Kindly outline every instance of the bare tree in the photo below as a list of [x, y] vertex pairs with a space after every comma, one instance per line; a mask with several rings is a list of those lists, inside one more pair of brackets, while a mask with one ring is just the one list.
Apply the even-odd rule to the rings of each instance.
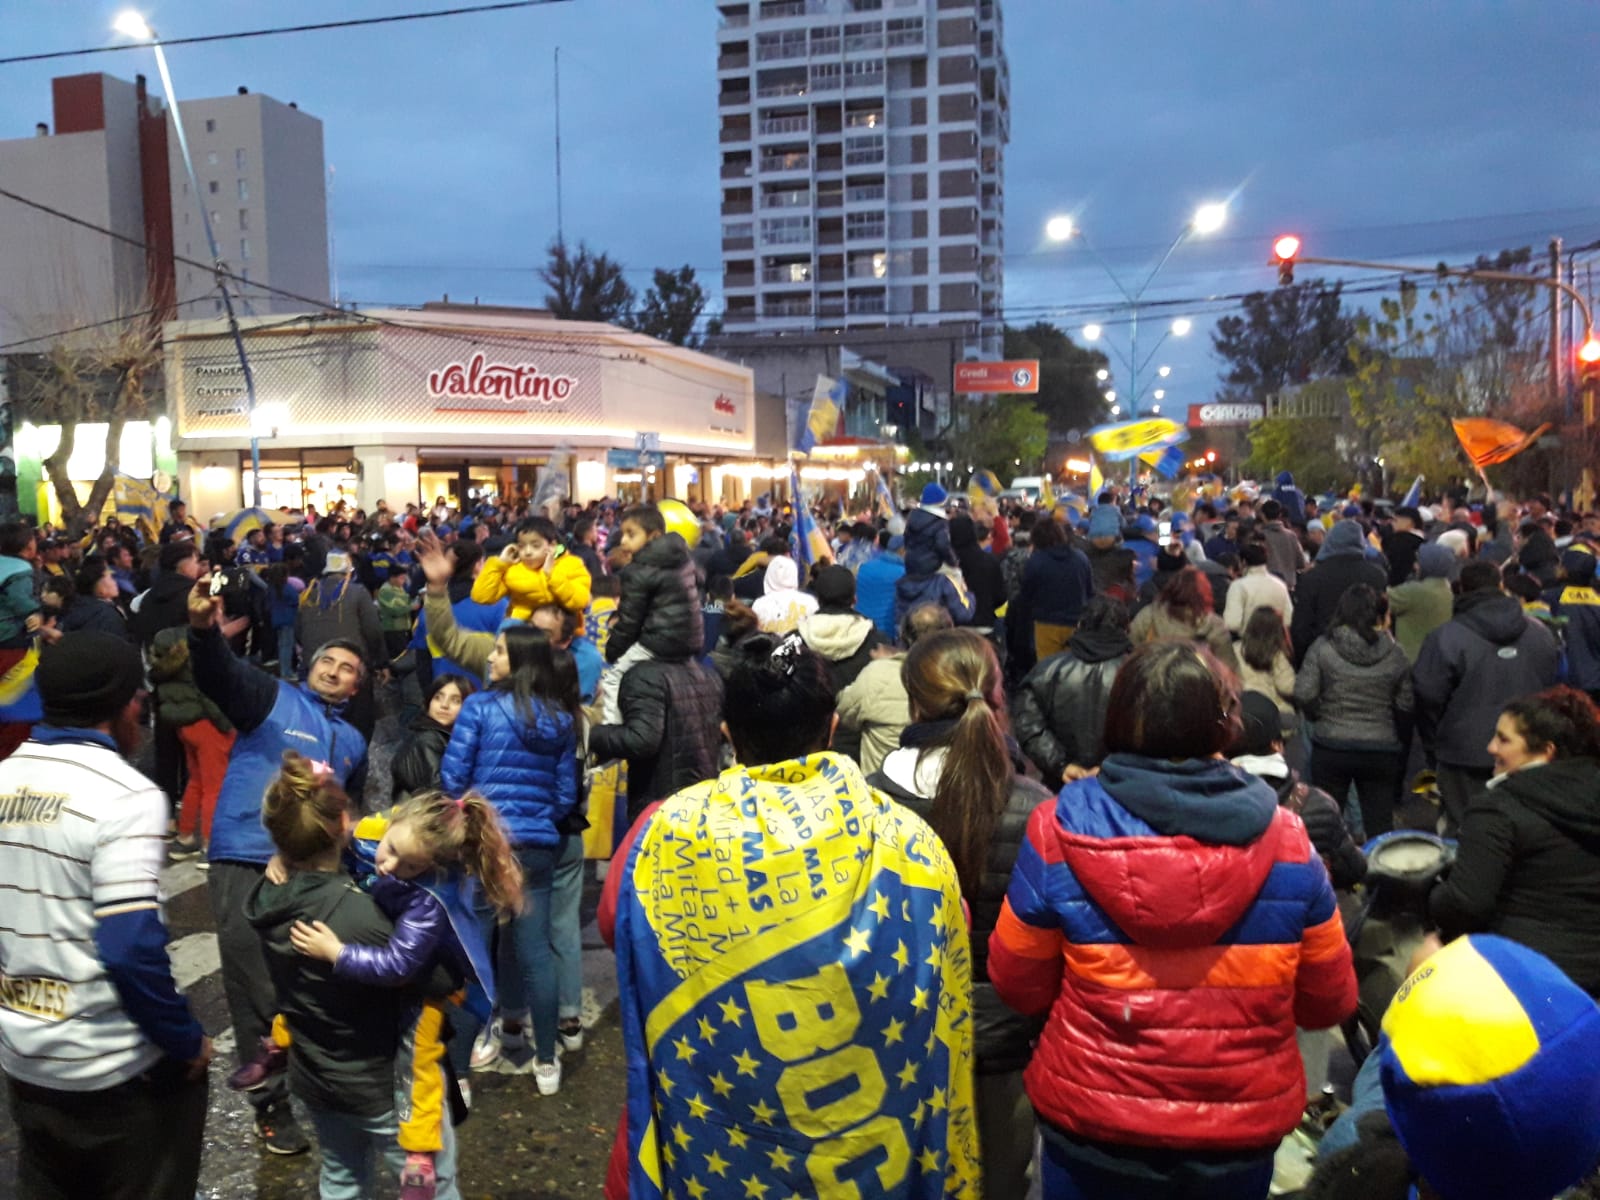
[[[146, 312], [64, 336], [48, 343], [39, 353], [15, 356], [14, 419], [61, 426], [61, 440], [41, 465], [54, 488], [66, 528], [75, 536], [96, 523], [112, 493], [119, 467], [122, 432], [128, 421], [148, 420], [162, 406], [161, 379], [163, 352], [160, 321]], [[80, 502], [67, 468], [83, 424], [103, 423], [107, 426], [104, 464], [86, 499]]]

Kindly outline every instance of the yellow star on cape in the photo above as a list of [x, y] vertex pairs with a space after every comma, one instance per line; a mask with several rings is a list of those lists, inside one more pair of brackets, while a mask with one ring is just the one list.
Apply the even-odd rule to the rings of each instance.
[[903, 1087], [909, 1087], [915, 1084], [918, 1067], [916, 1062], [908, 1060], [902, 1069], [897, 1073], [897, 1077]]
[[739, 1075], [746, 1075], [755, 1076], [760, 1062], [746, 1051], [742, 1051], [733, 1057], [733, 1062], [737, 1065]]
[[732, 1093], [734, 1086], [720, 1071], [709, 1078], [716, 1094], [720, 1097], [724, 1097]]
[[937, 1031], [931, 1031], [925, 1043], [926, 1052], [931, 1055], [933, 1052], [938, 1039]]
[[680, 1147], [687, 1148], [692, 1140], [690, 1134], [680, 1123], [674, 1126], [672, 1132], [673, 1139], [677, 1142]]
[[736, 999], [731, 998], [719, 1005], [724, 1023], [740, 1026], [742, 1016], [746, 1015], [746, 1011], [738, 1003]]
[[691, 1063], [697, 1052], [685, 1035], [673, 1042], [678, 1060]]
[[881, 973], [875, 973], [874, 979], [868, 988], [869, 994], [873, 1000], [881, 1000], [886, 998], [889, 982]]
[[712, 1107], [704, 1102], [701, 1096], [697, 1093], [687, 1101], [692, 1114], [695, 1118], [703, 1120]]
[[769, 1186], [761, 1182], [756, 1176], [752, 1175], [742, 1181], [744, 1187], [746, 1200], [763, 1200], [765, 1193], [769, 1190]]
[[919, 1102], [912, 1114], [913, 1127], [919, 1129], [924, 1119], [926, 1114], [926, 1107], [924, 1103]]
[[730, 1164], [720, 1156], [714, 1149], [706, 1160], [707, 1169], [720, 1177], [725, 1175]]
[[921, 987], [915, 987], [912, 1003], [913, 1007], [918, 1011], [922, 1011], [926, 1009], [928, 1004], [928, 990]]
[[857, 955], [866, 954], [870, 949], [870, 935], [866, 930], [858, 929], [853, 929], [845, 938], [848, 948]]
[[939, 1164], [939, 1152], [930, 1147], [925, 1149], [918, 1155], [918, 1161], [923, 1170], [930, 1172], [937, 1171]]
[[902, 899], [901, 911], [902, 919], [908, 922], [912, 919], [909, 909], [909, 899]]
[[931, 1098], [929, 1101], [929, 1106], [934, 1112], [942, 1112], [946, 1107], [946, 1096], [945, 1089], [939, 1087], [935, 1087]]
[[670, 1143], [663, 1143], [660, 1148], [662, 1157], [669, 1166], [675, 1166], [677, 1158], [677, 1152]]
[[714, 1042], [717, 1031], [707, 1018], [701, 1016], [698, 1020], [698, 1027], [700, 1035], [708, 1045], [714, 1044]]
[[777, 1110], [767, 1105], [764, 1100], [760, 1100], [754, 1105], [750, 1106], [752, 1112], [758, 1123], [770, 1126]]
[[675, 1085], [668, 1074], [664, 1070], [659, 1073], [658, 1077], [661, 1090], [665, 1095], [670, 1096]]
[[708, 1193], [708, 1189], [696, 1177], [692, 1176], [686, 1180], [685, 1186], [693, 1200], [703, 1200]]
[[937, 968], [941, 966], [943, 958], [943, 952], [941, 948], [938, 944], [934, 944], [930, 949], [929, 955], [925, 961], [927, 965]]
[[749, 1139], [749, 1135], [742, 1130], [735, 1127], [729, 1127], [727, 1131], [730, 1144], [733, 1148], [739, 1149], [743, 1149], [747, 1147]]
[[787, 1171], [794, 1161], [794, 1156], [788, 1153], [780, 1145], [766, 1151], [774, 1169], [781, 1172]]
[[887, 896], [880, 892], [869, 905], [869, 909], [882, 920], [888, 920], [889, 902]]
[[884, 1031], [884, 1039], [886, 1045], [896, 1044], [902, 1041], [905, 1027], [905, 1022], [898, 1019], [891, 1019]]
[[930, 924], [937, 933], [942, 932], [947, 924], [942, 908], [935, 908]]
[[904, 970], [909, 964], [909, 955], [905, 942], [902, 940], [898, 942], [898, 948], [891, 957], [899, 964], [899, 969]]

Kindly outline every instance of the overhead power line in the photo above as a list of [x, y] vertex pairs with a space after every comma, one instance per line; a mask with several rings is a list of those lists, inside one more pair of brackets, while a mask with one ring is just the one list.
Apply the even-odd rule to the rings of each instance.
[[[350, 19], [227, 33], [160, 39], [165, 47], [199, 44], [301, 33], [418, 21], [566, 3], [571, 0], [502, 0], [498, 2], [375, 17]], [[0, 57], [0, 66], [84, 56], [95, 54], [149, 48], [149, 42], [118, 42], [110, 45]]]

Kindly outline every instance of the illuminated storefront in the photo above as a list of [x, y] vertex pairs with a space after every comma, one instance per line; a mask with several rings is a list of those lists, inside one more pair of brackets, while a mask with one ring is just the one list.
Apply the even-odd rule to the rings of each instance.
[[[734, 500], [742, 498], [745, 475], [724, 473], [757, 457], [757, 400], [747, 368], [605, 325], [557, 321], [543, 314], [455, 307], [263, 319], [241, 322], [256, 389], [255, 428], [260, 447], [263, 502], [271, 506], [329, 508], [340, 499], [369, 510], [382, 498], [393, 508], [443, 498], [455, 507], [493, 495], [510, 499], [532, 491], [541, 468], [552, 462], [568, 471], [571, 495], [581, 502], [605, 496]], [[216, 320], [169, 324], [167, 385], [175, 422], [179, 488], [198, 515], [235, 508], [251, 494], [250, 431], [242, 374], [231, 338]], [[782, 424], [781, 400], [774, 403], [778, 429]]]

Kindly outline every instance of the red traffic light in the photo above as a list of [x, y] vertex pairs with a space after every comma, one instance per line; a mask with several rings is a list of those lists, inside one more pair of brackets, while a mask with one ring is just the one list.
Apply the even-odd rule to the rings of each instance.
[[1276, 239], [1273, 244], [1273, 251], [1275, 262], [1285, 262], [1295, 259], [1301, 248], [1301, 241], [1296, 235], [1285, 235]]

